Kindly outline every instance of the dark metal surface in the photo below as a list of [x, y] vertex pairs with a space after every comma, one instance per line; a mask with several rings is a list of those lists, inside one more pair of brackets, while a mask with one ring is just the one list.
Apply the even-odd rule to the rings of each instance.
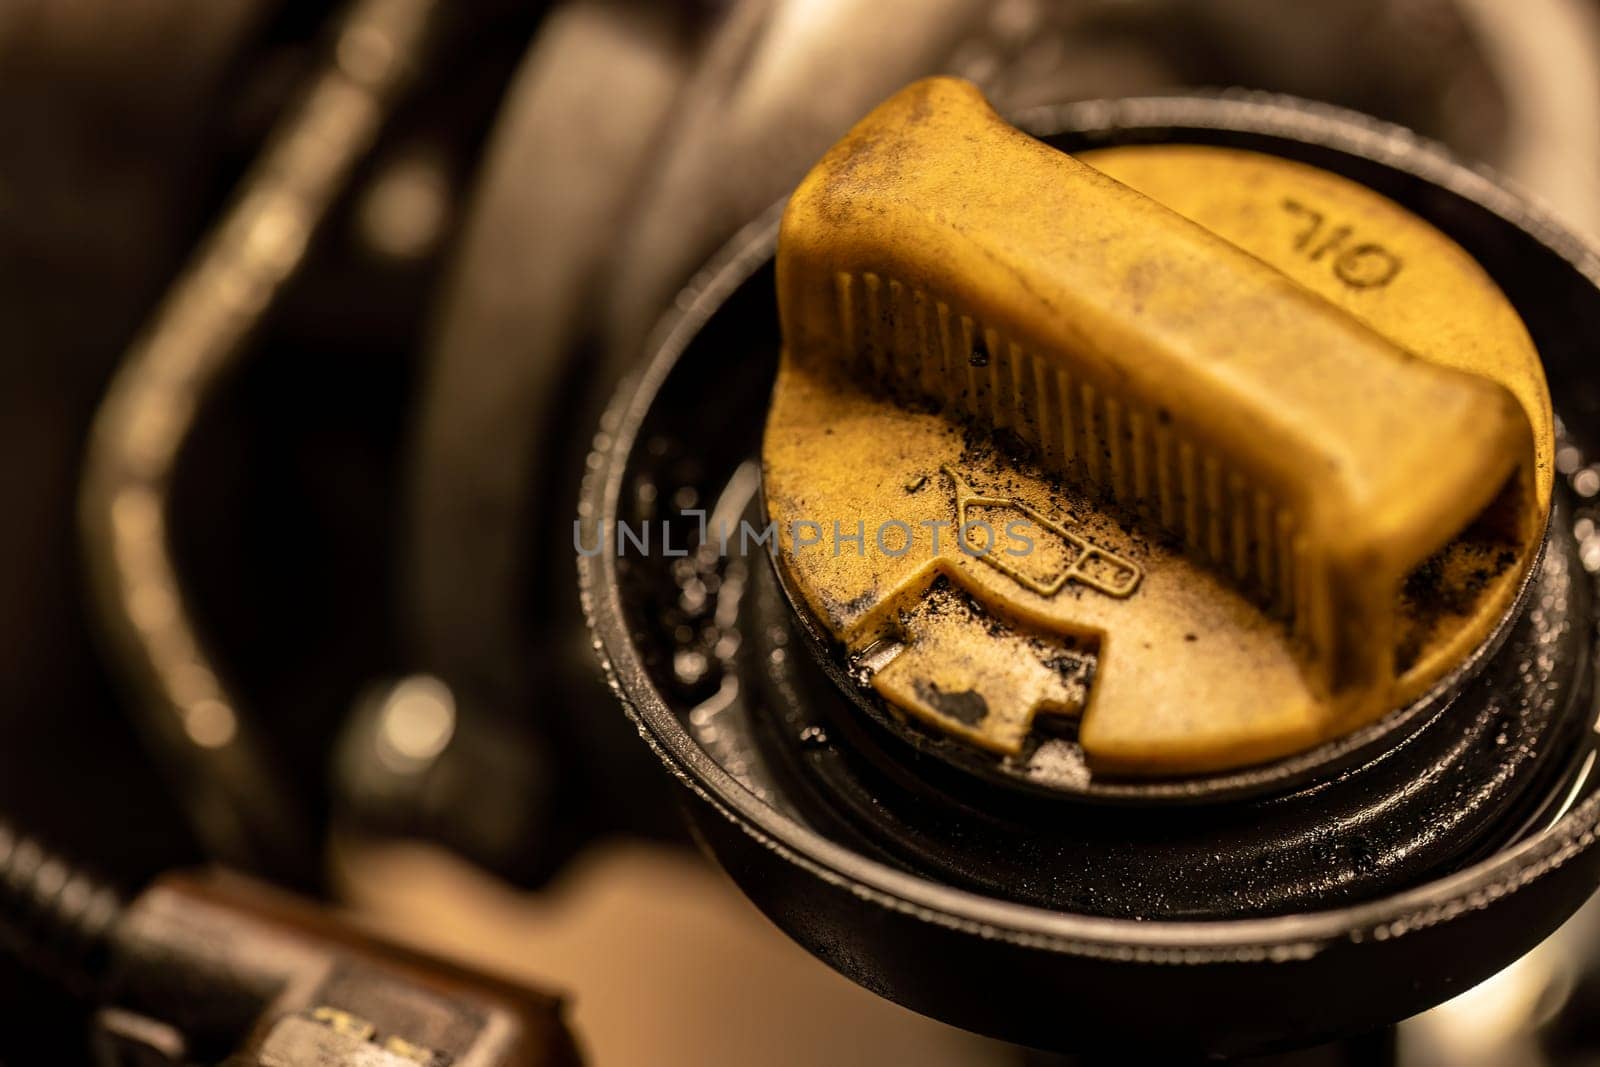
[[[756, 903], [803, 945], [866, 987], [954, 1024], [1050, 1048], [1157, 1047], [1233, 1054], [1365, 1030], [1435, 1003], [1498, 969], [1547, 933], [1590, 893], [1600, 864], [1593, 848], [1600, 798], [1587, 792], [1591, 640], [1587, 541], [1578, 534], [1596, 487], [1575, 480], [1574, 512], [1562, 512], [1527, 613], [1477, 683], [1411, 740], [1342, 778], [1237, 812], [1234, 841], [1166, 865], [1150, 834], [1184, 844], [1196, 821], [1227, 816], [1147, 810], [1138, 848], [1099, 806], [1005, 804], [977, 793], [982, 811], [953, 828], [921, 797], [897, 800], [894, 789], [926, 789], [920, 776], [874, 777], [837, 759], [841, 779], [816, 771], [837, 756], [839, 722], [780, 721], [785, 705], [815, 709], [829, 698], [766, 668], [808, 653], [748, 610], [751, 559], [671, 570], [652, 558], [601, 555], [579, 561], [586, 604], [614, 681], [646, 739], [690, 791], [692, 816], [706, 843]], [[1600, 315], [1600, 271], [1591, 253], [1532, 208], [1403, 131], [1343, 113], [1275, 99], [1242, 96], [1154, 99], [1081, 105], [1028, 116], [1029, 126], [1064, 148], [1144, 140], [1231, 144], [1296, 157], [1365, 182], [1437, 224], [1477, 256], [1507, 291], [1539, 345], [1571, 449], [1564, 472], [1589, 469], [1600, 411], [1587, 367]], [[760, 274], [770, 251], [770, 220], [752, 227], [682, 304], [655, 357], [607, 415], [582, 503], [584, 520], [609, 524], [687, 485], [737, 516], [749, 499], [760, 404], [732, 403], [688, 419], [683, 408], [712, 384], [726, 397], [760, 397], [776, 345], [769, 284]], [[740, 744], [741, 721], [792, 734], [793, 745]], [[708, 627], [722, 632], [712, 670], [691, 671]], [[1108, 852], [1088, 852], [1067, 825], [1105, 830]], [[689, 627], [671, 613], [707, 600], [711, 626]], [[1298, 847], [1273, 897], [1255, 892]], [[976, 857], [1006, 851], [1021, 852], [998, 871]], [[1062, 845], [1047, 863], [1037, 855], [1053, 837]], [[1298, 804], [1301, 840], [1284, 830]]]

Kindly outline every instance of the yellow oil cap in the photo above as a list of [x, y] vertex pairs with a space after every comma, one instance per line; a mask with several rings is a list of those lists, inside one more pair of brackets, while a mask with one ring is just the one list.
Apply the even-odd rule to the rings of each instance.
[[1410, 703], [1458, 666], [1495, 631], [1538, 552], [1550, 504], [1554, 421], [1537, 353], [1507, 299], [1463, 249], [1399, 206], [1345, 178], [1276, 157], [1203, 146], [1130, 146], [1068, 156], [1007, 125], [966, 82], [937, 78], [911, 85], [871, 113], [821, 160], [791, 198], [780, 229], [776, 278], [784, 348], [763, 444], [764, 493], [781, 573], [794, 598], [856, 661], [864, 685], [920, 725], [1007, 757], [1023, 751], [1040, 715], [1081, 716], [1078, 741], [1096, 773], [1154, 777], [1224, 770], [1300, 752]]

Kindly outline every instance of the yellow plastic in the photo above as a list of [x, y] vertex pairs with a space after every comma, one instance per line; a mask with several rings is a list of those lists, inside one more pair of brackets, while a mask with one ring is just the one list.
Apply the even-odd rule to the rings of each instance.
[[[877, 667], [871, 682], [888, 701], [927, 724], [1007, 756], [1023, 751], [1036, 713], [1084, 714], [1079, 737], [1094, 769], [1130, 775], [1220, 770], [1291, 753], [1369, 721], [1424, 691], [1488, 636], [1530, 563], [1549, 507], [1552, 418], [1536, 353], [1504, 297], [1461, 249], [1393, 203], [1335, 176], [1277, 159], [1214, 148], [1114, 148], [1077, 161], [1004, 124], [969, 84], [935, 78], [909, 87], [869, 115], [815, 167], [792, 198], [780, 232], [777, 291], [786, 346], [763, 449], [765, 489], [787, 581], [826, 629]], [[1006, 523], [1021, 523], [1033, 550], [1013, 553]]]

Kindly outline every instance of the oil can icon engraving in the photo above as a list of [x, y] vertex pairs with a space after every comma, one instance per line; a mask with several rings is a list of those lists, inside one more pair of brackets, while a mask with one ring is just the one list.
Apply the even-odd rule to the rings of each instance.
[[[1053, 597], [1072, 582], [1120, 600], [1134, 594], [1144, 574], [1139, 566], [1128, 559], [1096, 545], [1030, 505], [1014, 499], [981, 494], [946, 464], [940, 469], [954, 484], [956, 521], [960, 547], [1041, 597]], [[1017, 556], [997, 548], [993, 531], [1023, 520], [1029, 525], [1030, 550]], [[974, 527], [989, 530], [988, 544], [974, 544], [970, 535]]]

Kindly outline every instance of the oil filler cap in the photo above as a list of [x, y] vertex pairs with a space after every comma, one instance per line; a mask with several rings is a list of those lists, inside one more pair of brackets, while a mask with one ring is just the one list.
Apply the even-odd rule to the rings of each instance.
[[1315, 167], [1237, 149], [1180, 145], [1124, 146], [1068, 156], [1007, 125], [966, 82], [936, 78], [912, 85], [866, 116], [808, 175], [789, 203], [780, 230], [776, 271], [784, 350], [764, 434], [763, 487], [779, 575], [795, 606], [840, 650], [863, 694], [922, 731], [1002, 760], [1019, 758], [1042, 735], [1072, 729], [1095, 774], [1154, 778], [1218, 772], [1301, 753], [1411, 704], [1461, 670], [1504, 621], [1541, 546], [1551, 499], [1553, 419], [1539, 358], [1517, 314], [1479, 266], [1443, 234], [1377, 193]]

